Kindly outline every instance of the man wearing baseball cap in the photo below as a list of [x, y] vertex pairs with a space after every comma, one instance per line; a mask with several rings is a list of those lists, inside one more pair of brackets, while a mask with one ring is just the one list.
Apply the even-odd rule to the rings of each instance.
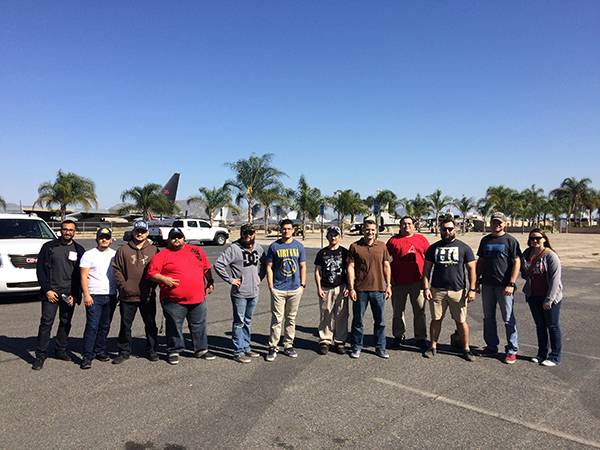
[[97, 230], [96, 247], [85, 252], [81, 258], [80, 267], [81, 284], [83, 293], [83, 301], [86, 308], [86, 324], [83, 339], [83, 361], [80, 369], [90, 369], [94, 358], [104, 362], [110, 359], [106, 353], [106, 341], [117, 302], [117, 289], [113, 277], [112, 264], [116, 251], [108, 247], [112, 242], [112, 229], [104, 227]]
[[134, 222], [130, 241], [117, 249], [113, 264], [114, 277], [119, 293], [120, 327], [118, 338], [119, 355], [113, 360], [113, 364], [120, 364], [129, 358], [132, 351], [132, 336], [131, 329], [138, 309], [145, 325], [146, 347], [146, 357], [153, 362], [160, 360], [156, 352], [158, 331], [156, 323], [156, 283], [146, 279], [148, 265], [152, 258], [158, 253], [158, 249], [148, 241], [149, 229], [147, 222], [140, 220]]
[[478, 282], [477, 291], [482, 293], [483, 315], [483, 330], [486, 347], [480, 352], [480, 356], [495, 356], [498, 352], [499, 339], [497, 331], [496, 316], [496, 305], [499, 305], [506, 332], [507, 340], [505, 351], [504, 363], [511, 364], [515, 362], [518, 349], [518, 339], [516, 321], [513, 308], [514, 302], [515, 283], [519, 274], [521, 253], [519, 244], [516, 239], [505, 232], [507, 217], [501, 212], [494, 212], [491, 217], [491, 227], [492, 233], [482, 238], [477, 254], [476, 272]]
[[166, 328], [168, 363], [174, 365], [179, 363], [179, 355], [185, 351], [185, 342], [183, 334], [183, 322], [187, 319], [191, 334], [194, 353], [196, 357], [208, 360], [215, 359], [215, 355], [208, 350], [207, 333], [207, 310], [205, 298], [206, 292], [212, 293], [214, 286], [211, 270], [211, 266], [203, 250], [197, 246], [186, 244], [184, 234], [180, 229], [175, 227], [169, 231], [167, 248], [157, 254], [150, 262], [147, 275], [149, 279], [160, 284], [160, 297], [166, 322]]
[[320, 305], [320, 321], [318, 329], [319, 335], [320, 353], [326, 355], [331, 344], [335, 344], [335, 349], [338, 354], [345, 354], [345, 344], [348, 333], [348, 321], [349, 311], [347, 281], [347, 261], [348, 249], [339, 245], [341, 238], [341, 229], [336, 226], [331, 226], [327, 228], [326, 238], [330, 244], [318, 252], [314, 261], [315, 269], [314, 273]]

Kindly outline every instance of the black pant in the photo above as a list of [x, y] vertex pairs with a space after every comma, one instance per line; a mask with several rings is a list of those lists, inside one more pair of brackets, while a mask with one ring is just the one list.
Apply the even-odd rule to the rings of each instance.
[[67, 347], [68, 337], [71, 327], [71, 321], [74, 311], [74, 305], [70, 306], [62, 300], [52, 303], [47, 300], [47, 298], [42, 298], [41, 303], [41, 319], [38, 333], [36, 357], [46, 358], [51, 335], [52, 328], [57, 311], [59, 311], [59, 325], [56, 336], [56, 346], [55, 350], [63, 350]]
[[139, 307], [140, 314], [145, 325], [146, 343], [146, 353], [157, 348], [157, 339], [158, 331], [156, 323], [156, 301], [142, 302], [125, 302], [121, 301], [119, 304], [120, 314], [121, 315], [120, 330], [118, 338], [118, 345], [119, 353], [128, 357], [131, 353], [131, 346], [132, 340], [131, 329], [136, 313]]

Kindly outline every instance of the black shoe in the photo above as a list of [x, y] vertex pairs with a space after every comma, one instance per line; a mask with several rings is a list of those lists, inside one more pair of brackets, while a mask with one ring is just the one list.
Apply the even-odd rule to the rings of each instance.
[[159, 357], [156, 351], [152, 350], [150, 351], [148, 351], [146, 355], [147, 355], [147, 359], [152, 362], [156, 362], [159, 361]]
[[196, 359], [197, 358], [200, 358], [206, 360], [214, 360], [216, 357], [213, 353], [208, 350], [198, 350], [195, 354]]
[[427, 358], [431, 358], [435, 356], [437, 352], [436, 348], [430, 347], [424, 353], [423, 351], [423, 356]]
[[474, 356], [470, 350], [465, 349], [464, 351], [463, 349], [463, 358], [467, 361], [471, 362], [475, 361], [475, 357]]
[[402, 337], [398, 338], [394, 338], [390, 348], [393, 349], [400, 349], [400, 348], [403, 343], [405, 339], [405, 338], [403, 334]]
[[110, 361], [110, 357], [105, 353], [100, 353], [95, 356], [95, 360], [96, 359], [102, 362], [106, 362]]
[[63, 349], [56, 349], [54, 353], [54, 358], [59, 360], [68, 361], [72, 361], [72, 359], [70, 355]]
[[120, 364], [129, 359], [129, 355], [127, 355], [119, 354], [114, 360], [113, 358], [112, 364]]
[[37, 357], [35, 361], [32, 366], [32, 369], [35, 370], [41, 370], [43, 367], [45, 360], [45, 358], [43, 357]]
[[337, 354], [342, 354], [342, 355], [346, 354], [346, 348], [344, 343], [337, 343], [335, 346], [335, 350]]
[[172, 365], [177, 365], [179, 362], [179, 354], [177, 353], [173, 353], [168, 355], [168, 363]]
[[418, 340], [417, 341], [417, 346], [422, 350], [427, 350], [429, 349], [429, 345], [427, 341], [428, 340], [422, 339]]
[[86, 369], [91, 369], [92, 365], [92, 359], [88, 358], [84, 358], [83, 362], [81, 363], [80, 368], [85, 370]]
[[321, 343], [323, 344], [320, 344], [320, 349], [319, 351], [321, 355], [327, 355], [328, 353], [329, 348], [329, 344], [325, 343]]

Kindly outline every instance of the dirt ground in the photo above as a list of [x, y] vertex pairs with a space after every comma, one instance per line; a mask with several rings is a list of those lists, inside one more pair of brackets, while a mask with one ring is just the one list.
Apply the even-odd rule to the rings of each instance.
[[[553, 233], [548, 235], [550, 243], [561, 259], [562, 265], [574, 267], [587, 267], [600, 268], [600, 234]], [[305, 241], [298, 236], [294, 237], [308, 248], [321, 248], [321, 236], [319, 231], [312, 232], [308, 230]], [[464, 235], [458, 234], [457, 238], [468, 244], [476, 252], [483, 233], [468, 233]], [[265, 249], [276, 239], [276, 235], [272, 232], [266, 239], [263, 230], [257, 230], [257, 240]], [[523, 251], [526, 247], [528, 234], [514, 233], [512, 234], [519, 242]], [[347, 247], [353, 242], [359, 239], [360, 235], [354, 234], [345, 236], [340, 244]], [[426, 232], [422, 234], [432, 243], [440, 239], [432, 233]], [[393, 235], [388, 232], [382, 232], [378, 239], [385, 242]], [[239, 236], [231, 235], [230, 241], [236, 240]], [[327, 240], [323, 239], [325, 246]]]

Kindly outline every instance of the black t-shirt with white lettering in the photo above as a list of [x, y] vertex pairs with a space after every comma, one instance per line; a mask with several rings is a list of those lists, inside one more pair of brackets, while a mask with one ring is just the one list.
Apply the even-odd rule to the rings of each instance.
[[331, 250], [327, 247], [323, 248], [317, 253], [314, 264], [322, 267], [321, 284], [322, 288], [334, 288], [347, 283], [347, 274], [346, 270], [347, 264], [347, 258], [348, 250], [345, 248], [340, 246], [335, 250]]
[[466, 288], [465, 264], [474, 261], [475, 259], [472, 249], [466, 244], [456, 239], [451, 242], [439, 241], [429, 247], [425, 256], [425, 260], [434, 263], [433, 271], [433, 275], [431, 279], [431, 287], [439, 289], [458, 291], [462, 290]]

